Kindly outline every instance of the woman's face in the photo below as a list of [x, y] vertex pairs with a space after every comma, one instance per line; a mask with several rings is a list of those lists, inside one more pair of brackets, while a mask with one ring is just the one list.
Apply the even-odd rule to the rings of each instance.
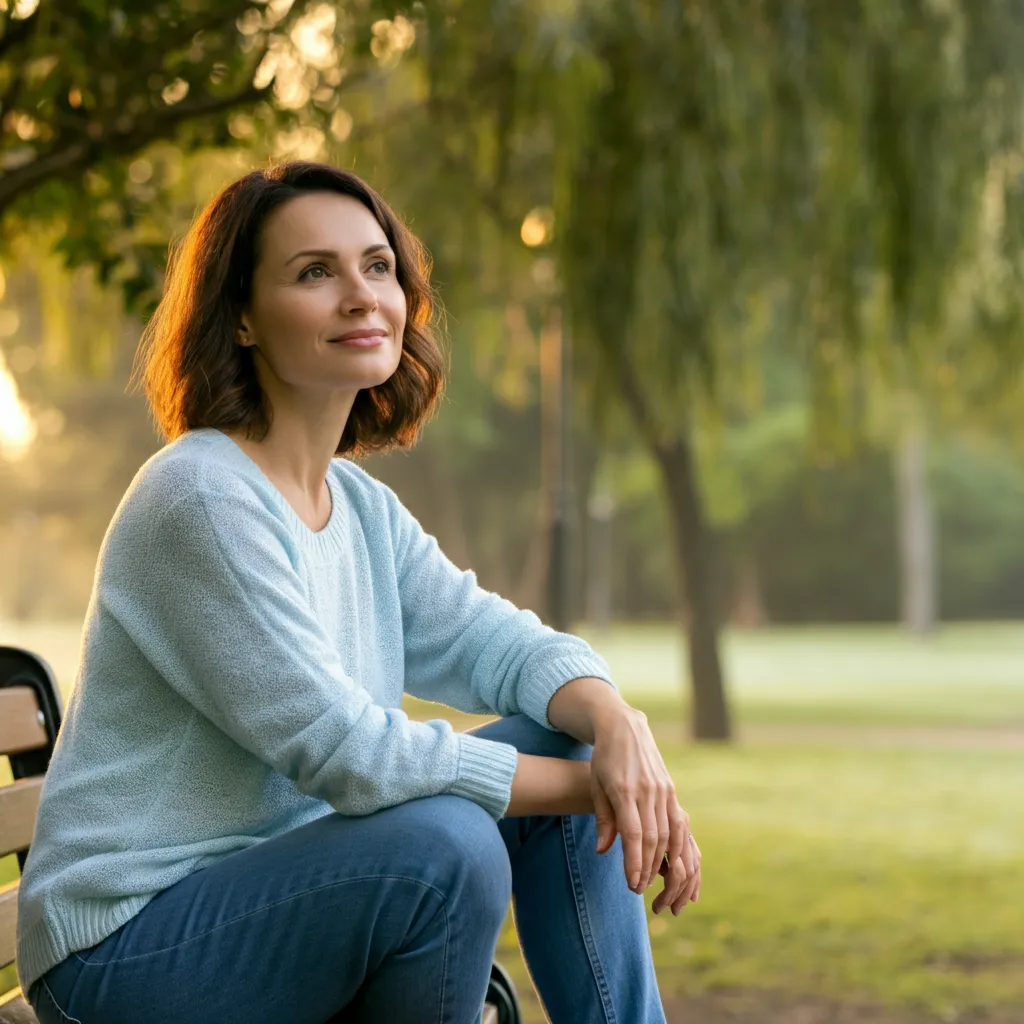
[[399, 366], [406, 315], [406, 298], [396, 276], [396, 256], [375, 216], [356, 199], [331, 192], [315, 192], [292, 199], [271, 213], [262, 229], [258, 264], [254, 271], [250, 305], [241, 318], [238, 343], [253, 349], [259, 379], [272, 398], [281, 385], [287, 390], [345, 393], [354, 398], [357, 391], [384, 383]]

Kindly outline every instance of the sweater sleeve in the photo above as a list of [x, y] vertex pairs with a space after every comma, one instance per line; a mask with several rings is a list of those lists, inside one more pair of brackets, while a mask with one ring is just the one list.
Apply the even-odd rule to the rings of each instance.
[[470, 712], [510, 715], [522, 712], [546, 728], [554, 730], [546, 712], [552, 696], [562, 686], [576, 678], [597, 677], [614, 686], [608, 665], [583, 639], [555, 631], [542, 623], [533, 612], [517, 609], [512, 603], [480, 587], [473, 572], [459, 570], [442, 552], [437, 543], [387, 487], [380, 485], [385, 493], [391, 521], [404, 629], [406, 690], [416, 696]]
[[323, 800], [345, 815], [363, 815], [419, 797], [448, 793], [471, 798], [498, 819], [506, 809], [518, 758], [514, 747], [455, 732], [446, 721], [413, 722], [401, 710], [381, 708], [346, 672], [339, 655], [312, 612], [297, 566], [294, 543], [283, 523], [244, 488], [227, 487], [225, 493], [194, 491], [177, 497], [158, 514], [137, 516], [122, 541], [113, 536], [100, 579], [99, 597], [162, 679], [234, 741], [294, 783], [302, 793]]

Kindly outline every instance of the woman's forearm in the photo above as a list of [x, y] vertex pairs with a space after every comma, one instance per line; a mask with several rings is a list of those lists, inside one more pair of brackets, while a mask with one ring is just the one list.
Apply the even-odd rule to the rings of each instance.
[[593, 744], [602, 717], [617, 717], [631, 710], [616, 689], [601, 679], [586, 677], [573, 680], [558, 689], [550, 700], [547, 711], [549, 720], [554, 727], [584, 743]]
[[512, 782], [511, 799], [505, 817], [520, 817], [543, 814], [550, 815], [562, 815], [594, 813], [594, 805], [590, 787], [590, 762], [531, 755], [519, 754], [517, 769]]

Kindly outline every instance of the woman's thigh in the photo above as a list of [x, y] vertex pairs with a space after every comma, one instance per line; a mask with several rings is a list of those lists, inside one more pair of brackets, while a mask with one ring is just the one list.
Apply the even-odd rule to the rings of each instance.
[[[359, 819], [334, 814], [230, 856], [190, 876], [156, 896], [136, 917], [93, 949], [72, 956], [45, 977], [55, 999], [68, 1016], [85, 1022], [186, 1024], [209, 1020], [323, 1022], [354, 1000], [365, 980], [398, 951], [437, 947], [438, 963], [422, 956], [423, 1005], [429, 1005], [441, 973], [460, 970], [450, 959], [450, 935], [434, 942], [435, 933], [457, 906], [461, 928], [481, 928], [478, 945], [496, 937], [509, 898], [510, 872], [506, 851], [492, 818], [477, 805], [457, 797], [441, 796], [413, 801]], [[457, 976], [444, 982], [459, 985]]]

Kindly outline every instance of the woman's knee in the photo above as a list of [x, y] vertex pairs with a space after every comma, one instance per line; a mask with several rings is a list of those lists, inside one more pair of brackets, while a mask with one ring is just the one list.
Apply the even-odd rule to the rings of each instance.
[[486, 811], [470, 800], [455, 796], [445, 795], [414, 802], [419, 805], [416, 824], [418, 841], [447, 900], [462, 912], [500, 926], [505, 916], [511, 896], [511, 868], [507, 850], [496, 823]]

